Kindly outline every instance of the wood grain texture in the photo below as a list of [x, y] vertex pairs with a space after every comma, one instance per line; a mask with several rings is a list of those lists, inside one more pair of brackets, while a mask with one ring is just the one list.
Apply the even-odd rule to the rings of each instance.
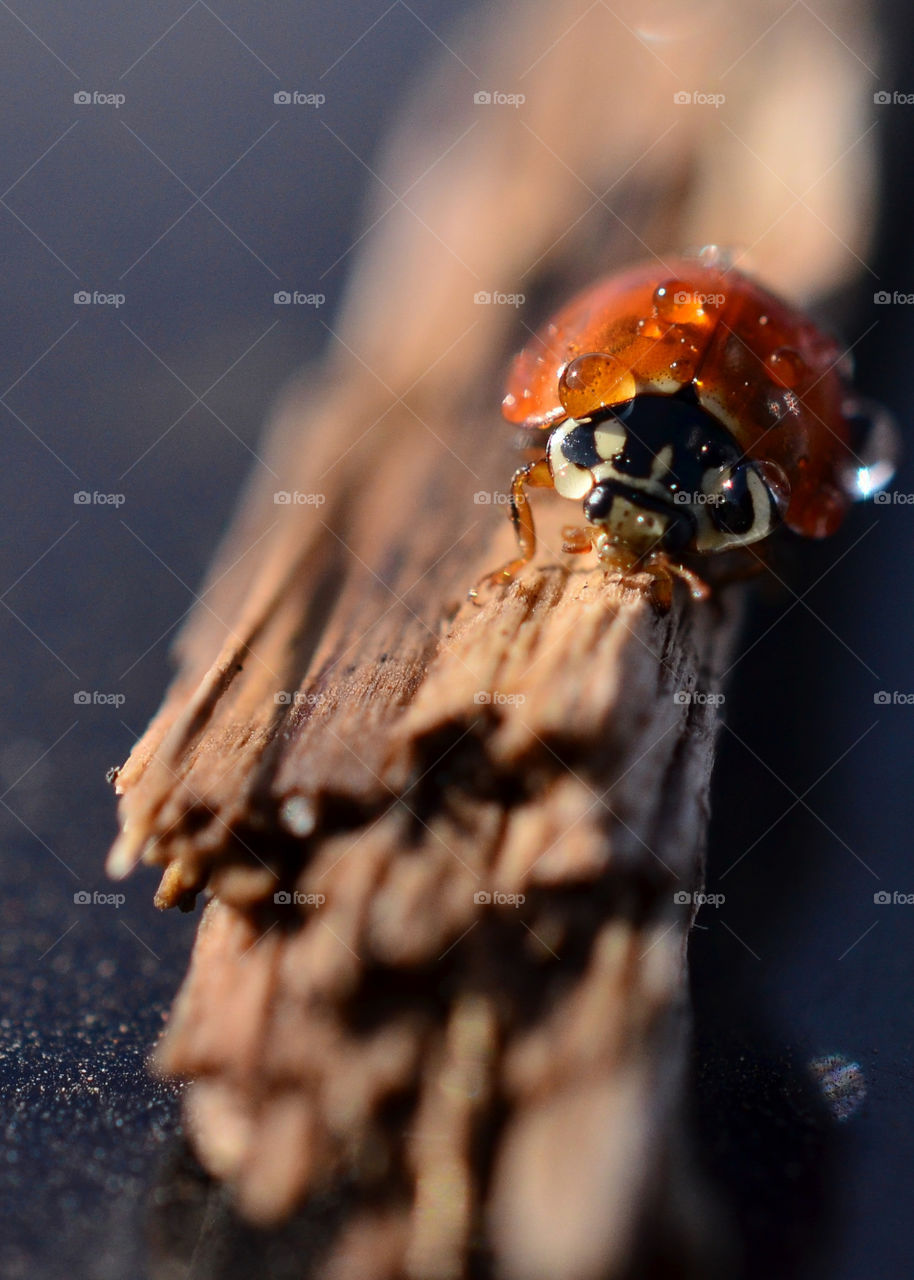
[[[188, 906], [207, 893], [192, 965], [155, 1058], [159, 1071], [186, 1078], [189, 1129], [204, 1165], [231, 1185], [247, 1218], [269, 1225], [326, 1196], [344, 1205], [314, 1273], [333, 1280], [428, 1280], [496, 1274], [514, 1280], [601, 1280], [638, 1272], [637, 1259], [676, 1240], [681, 1274], [707, 1266], [707, 1206], [697, 1206], [680, 1116], [688, 1030], [685, 946], [699, 887], [717, 709], [685, 695], [717, 692], [739, 620], [739, 588], [698, 606], [678, 588], [670, 612], [658, 612], [645, 581], [629, 584], [561, 554], [562, 502], [534, 494], [542, 554], [516, 584], [472, 606], [465, 591], [512, 552], [500, 501], [515, 459], [497, 411], [504, 361], [559, 299], [611, 265], [713, 238], [752, 245], [762, 278], [799, 299], [853, 272], [808, 205], [759, 181], [754, 159], [769, 146], [772, 104], [805, 93], [803, 116], [778, 115], [793, 161], [817, 172], [819, 155], [849, 127], [826, 108], [846, 67], [787, 16], [757, 48], [754, 11], [656, 53], [636, 39], [608, 76], [582, 73], [621, 33], [614, 13], [564, 2], [493, 5], [477, 34], [454, 38], [480, 84], [527, 84], [528, 110], [474, 113], [471, 85], [448, 55], [413, 100], [383, 172], [395, 192], [427, 174], [367, 244], [323, 362], [287, 391], [243, 503], [176, 651], [177, 675], [160, 712], [117, 777], [122, 831], [108, 866], [122, 876], [140, 859], [163, 868], [158, 904]], [[707, 84], [738, 57], [744, 94], [729, 117], [733, 141], [706, 110], [670, 115], [673, 88]], [[865, 236], [868, 194], [839, 168], [826, 183], [832, 220], [852, 246]], [[523, 289], [523, 309], [473, 303], [476, 290]], [[309, 502], [276, 502], [276, 492], [311, 495]]]
[[596, 1275], [627, 1260], [648, 1187], [676, 1140], [686, 1030], [684, 942], [693, 910], [674, 898], [698, 890], [715, 726], [715, 708], [676, 700], [677, 690], [710, 690], [732, 628], [717, 608], [683, 602], [661, 617], [643, 594], [614, 590], [601, 572], [569, 575], [555, 568], [479, 610], [468, 605], [447, 628], [418, 690], [390, 680], [383, 696], [386, 748], [369, 767], [345, 711], [329, 711], [324, 731], [340, 738], [353, 763], [335, 788], [371, 781], [344, 822], [338, 798], [332, 830], [318, 822], [298, 871], [280, 882], [303, 899], [290, 904], [253, 906], [255, 882], [246, 872], [218, 871], [191, 970], [157, 1059], [161, 1071], [196, 1079], [188, 1101], [191, 1127], [207, 1167], [234, 1183], [244, 1213], [272, 1222], [312, 1195], [354, 1178], [402, 1243], [390, 1275], [459, 1275], [474, 1241], [487, 1233], [507, 1275]]

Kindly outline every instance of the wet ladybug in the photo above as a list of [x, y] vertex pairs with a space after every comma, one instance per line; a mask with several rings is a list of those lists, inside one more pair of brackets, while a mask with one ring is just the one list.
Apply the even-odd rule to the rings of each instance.
[[722, 250], [709, 246], [694, 256], [641, 265], [602, 280], [570, 301], [513, 361], [503, 405], [504, 417], [531, 435], [548, 432], [542, 456], [514, 473], [510, 509], [520, 555], [487, 579], [497, 583], [512, 579], [534, 554], [537, 539], [525, 487], [548, 487], [583, 504], [584, 524], [566, 529], [564, 551], [595, 550], [602, 563], [621, 570], [646, 569], [669, 583], [673, 573], [686, 579], [697, 597], [709, 589], [681, 560], [757, 543], [781, 524], [806, 537], [822, 537], [836, 532], [852, 502], [884, 488], [894, 472], [895, 431], [888, 413], [852, 394], [850, 357], [806, 316], [737, 269]]

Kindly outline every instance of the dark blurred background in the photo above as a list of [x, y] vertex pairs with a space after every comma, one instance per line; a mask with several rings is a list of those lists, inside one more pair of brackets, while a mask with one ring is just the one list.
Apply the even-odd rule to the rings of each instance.
[[[3, 562], [0, 781], [4, 923], [0, 1071], [6, 1131], [0, 1158], [0, 1272], [10, 1277], [146, 1275], [142, 1221], [166, 1140], [178, 1129], [179, 1093], [149, 1080], [143, 1062], [185, 968], [197, 917], [155, 913], [148, 872], [115, 886], [105, 880], [102, 860], [115, 833], [114, 800], [104, 772], [124, 759], [156, 708], [169, 675], [168, 651], [254, 461], [272, 397], [326, 343], [370, 198], [384, 194], [367, 168], [402, 97], [468, 6], [456, 0], [251, 5], [178, 4], [0, 7], [0, 190], [5, 305], [0, 312]], [[875, 904], [875, 892], [914, 892], [907, 847], [914, 824], [914, 705], [874, 703], [877, 691], [913, 692], [908, 566], [914, 553], [914, 508], [900, 503], [859, 509], [836, 540], [792, 554], [791, 593], [758, 591], [729, 686], [717, 779], [708, 886], [727, 902], [702, 910], [692, 944], [697, 1029], [693, 1123], [699, 1151], [743, 1242], [747, 1273], [858, 1278], [907, 1274], [914, 1261], [907, 1175], [914, 1160], [911, 906]], [[914, 105], [876, 112], [881, 201], [872, 269], [835, 309], [856, 352], [860, 386], [893, 406], [910, 438], [896, 490], [914, 492], [914, 391], [908, 371], [914, 307], [873, 305], [874, 289], [914, 293], [910, 156]], [[872, 88], [914, 92], [905, 77], [914, 49], [913, 17], [900, 6], [881, 12], [887, 55]], [[853, 1115], [836, 1121], [807, 1065], [830, 1054], [846, 1060]], [[322, 305], [274, 305], [281, 289], [325, 296]], [[273, 102], [280, 91], [325, 95], [323, 104]]]

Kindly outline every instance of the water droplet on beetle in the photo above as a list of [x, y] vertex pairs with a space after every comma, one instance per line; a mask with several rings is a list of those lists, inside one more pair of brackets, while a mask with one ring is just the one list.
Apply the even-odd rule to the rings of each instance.
[[566, 366], [559, 381], [559, 396], [563, 407], [570, 417], [578, 418], [633, 399], [637, 390], [635, 379], [628, 366], [611, 355], [604, 353], [589, 353], [578, 357]]
[[850, 448], [852, 456], [842, 473], [842, 483], [849, 496], [855, 500], [862, 500], [877, 494], [889, 484], [895, 472], [900, 449], [899, 433], [893, 415], [881, 404], [862, 398], [854, 398], [845, 403], [844, 413], [850, 429]]
[[781, 515], [785, 513], [788, 506], [791, 492], [788, 478], [782, 467], [778, 464], [770, 460], [758, 460], [753, 464], [771, 496], [775, 506]]
[[710, 324], [709, 297], [693, 288], [689, 282], [674, 278], [669, 279], [658, 285], [653, 294], [653, 303], [659, 318], [673, 324]]

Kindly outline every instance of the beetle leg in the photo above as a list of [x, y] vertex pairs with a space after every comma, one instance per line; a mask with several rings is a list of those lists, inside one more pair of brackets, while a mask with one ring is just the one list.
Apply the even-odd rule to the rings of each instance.
[[649, 594], [661, 613], [667, 612], [672, 604], [673, 575], [666, 563], [659, 559], [640, 557], [629, 548], [623, 545], [604, 540], [598, 546], [598, 558], [606, 573], [619, 578], [621, 587], [643, 594]]
[[661, 551], [653, 553], [649, 556], [646, 562], [646, 567], [657, 576], [671, 580], [676, 576], [684, 581], [688, 587], [691, 595], [694, 599], [705, 600], [711, 593], [711, 588], [693, 571], [680, 563], [671, 561], [666, 553]]
[[[546, 488], [553, 487], [553, 479], [546, 459], [542, 458], [520, 468], [515, 472], [512, 480], [509, 507], [509, 514], [517, 539], [519, 555], [496, 571], [485, 576], [483, 583], [493, 586], [509, 583], [533, 557], [536, 549], [536, 537], [531, 507], [525, 491], [526, 487]], [[470, 592], [471, 598], [475, 598], [475, 592]]]
[[594, 532], [593, 527], [563, 526], [562, 531], [562, 552], [569, 554], [580, 554], [588, 552], [592, 548]]
[[510, 580], [535, 555], [536, 537], [531, 507], [525, 491], [525, 487], [553, 488], [553, 478], [546, 459], [542, 458], [517, 470], [512, 479], [509, 512], [521, 555], [503, 567], [496, 576], [502, 576]]
[[[606, 540], [598, 544], [597, 549], [601, 564], [608, 570], [615, 570], [621, 575], [623, 582], [633, 586], [636, 575], [647, 573], [651, 578], [650, 588], [656, 604], [665, 612], [672, 605], [672, 591], [674, 579], [678, 577], [685, 581], [693, 598], [704, 599], [710, 595], [711, 589], [695, 572], [683, 565], [670, 559], [667, 552], [660, 550], [649, 552], [643, 556], [634, 555], [627, 547]], [[643, 578], [640, 586], [644, 589]]]

